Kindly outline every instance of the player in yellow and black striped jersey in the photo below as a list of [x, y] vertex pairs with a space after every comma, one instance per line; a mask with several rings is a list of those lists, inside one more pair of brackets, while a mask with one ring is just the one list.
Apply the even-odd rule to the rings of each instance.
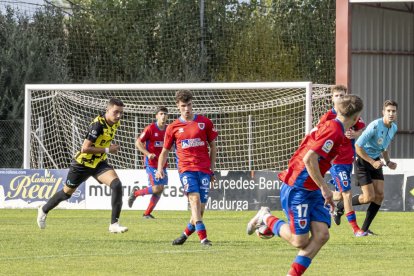
[[96, 117], [89, 126], [86, 136], [81, 149], [75, 156], [70, 166], [64, 188], [51, 197], [47, 203], [39, 208], [37, 221], [40, 228], [43, 229], [46, 227], [46, 217], [49, 211], [55, 208], [61, 202], [70, 198], [72, 194], [76, 191], [77, 187], [92, 176], [100, 183], [110, 186], [112, 193], [112, 210], [111, 223], [108, 230], [113, 233], [120, 233], [125, 232], [129, 229], [119, 224], [119, 219], [122, 207], [122, 184], [112, 166], [107, 163], [107, 156], [109, 153], [114, 154], [119, 151], [120, 146], [112, 143], [117, 130], [120, 125], [120, 120], [123, 114], [124, 103], [121, 100], [113, 98], [109, 100], [105, 113]]

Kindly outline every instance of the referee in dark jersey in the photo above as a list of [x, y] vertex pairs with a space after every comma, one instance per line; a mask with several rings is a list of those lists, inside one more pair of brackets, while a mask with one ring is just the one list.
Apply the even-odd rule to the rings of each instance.
[[87, 180], [92, 175], [99, 183], [107, 185], [112, 189], [112, 197], [111, 201], [112, 207], [111, 223], [109, 227], [109, 232], [114, 233], [121, 233], [126, 232], [128, 228], [120, 225], [119, 220], [122, 207], [122, 185], [120, 180], [112, 166], [107, 163], [107, 154], [116, 154], [119, 150], [121, 146], [111, 143], [120, 124], [120, 120], [123, 114], [124, 105], [121, 100], [112, 98], [108, 102], [105, 114], [97, 116], [88, 127], [88, 131], [81, 149], [76, 155], [70, 166], [68, 174], [65, 183], [64, 188], [52, 196], [45, 205], [39, 207], [38, 211], [37, 222], [40, 229], [46, 229], [46, 219], [49, 211], [53, 209], [61, 202], [70, 198], [80, 184]]

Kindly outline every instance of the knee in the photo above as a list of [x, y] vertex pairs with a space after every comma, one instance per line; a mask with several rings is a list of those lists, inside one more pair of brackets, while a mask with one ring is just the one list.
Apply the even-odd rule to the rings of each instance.
[[118, 179], [120, 178], [116, 178], [111, 182], [110, 186], [112, 190], [117, 190], [117, 191], [121, 190], [122, 192], [122, 184], [120, 180]]
[[363, 202], [360, 203], [369, 203], [374, 201], [376, 197], [376, 195], [374, 194], [363, 194]]
[[321, 245], [323, 245], [328, 242], [328, 241], [330, 237], [329, 231], [325, 231], [318, 233], [318, 234], [316, 238], [316, 241]]
[[304, 248], [308, 245], [310, 241], [309, 238], [305, 239], [304, 238], [298, 239], [299, 238], [294, 238], [294, 239], [290, 241], [291, 245], [299, 249], [303, 249]]
[[382, 202], [384, 198], [384, 193], [377, 193], [375, 196], [375, 202], [379, 203], [383, 203]]

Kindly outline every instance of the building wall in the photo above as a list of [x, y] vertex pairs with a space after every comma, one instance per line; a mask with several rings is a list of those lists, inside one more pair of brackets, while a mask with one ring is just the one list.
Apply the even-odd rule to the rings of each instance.
[[386, 99], [395, 99], [399, 105], [399, 115], [397, 123], [400, 130], [389, 149], [392, 158], [414, 158], [414, 28], [414, 13], [393, 10], [357, 4], [353, 4], [351, 16], [352, 23], [351, 54], [351, 90], [353, 94], [359, 95], [363, 98], [365, 105], [362, 115], [365, 121], [369, 122], [381, 116], [382, 104]]

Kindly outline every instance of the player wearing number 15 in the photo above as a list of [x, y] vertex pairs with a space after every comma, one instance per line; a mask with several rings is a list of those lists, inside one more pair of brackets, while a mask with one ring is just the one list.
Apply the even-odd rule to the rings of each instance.
[[336, 157], [345, 138], [345, 131], [351, 127], [357, 122], [363, 106], [362, 100], [354, 95], [346, 95], [338, 102], [337, 119], [330, 120], [323, 124], [316, 130], [307, 135], [289, 161], [288, 169], [278, 175], [283, 183], [281, 189], [281, 201], [282, 207], [288, 219], [287, 223], [271, 214], [269, 208], [264, 207], [248, 222], [247, 233], [251, 235], [259, 227], [264, 224], [270, 228], [274, 234], [280, 236], [300, 251], [298, 253], [287, 275], [302, 275], [309, 266], [312, 260], [321, 248], [329, 239], [329, 229], [331, 222], [328, 203], [332, 212], [334, 207], [332, 191], [328, 187], [324, 180], [324, 176], [331, 166], [331, 161]]

